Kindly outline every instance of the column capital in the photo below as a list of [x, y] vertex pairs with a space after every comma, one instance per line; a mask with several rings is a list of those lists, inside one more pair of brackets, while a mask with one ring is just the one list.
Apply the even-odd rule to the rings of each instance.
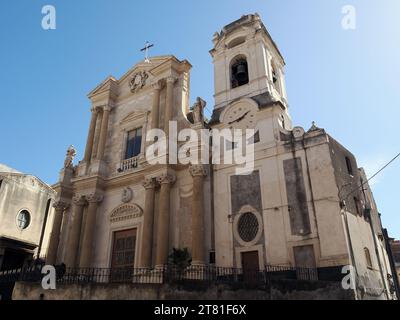
[[199, 176], [203, 176], [203, 177], [207, 176], [207, 171], [203, 164], [197, 164], [195, 165], [190, 165], [189, 170], [189, 171], [192, 176], [192, 177]]
[[174, 84], [177, 80], [178, 78], [173, 76], [169, 76], [165, 78], [165, 80], [167, 84], [169, 83]]
[[150, 189], [155, 188], [156, 184], [156, 181], [152, 178], [145, 178], [145, 179], [142, 184], [145, 189]]
[[176, 181], [176, 177], [177, 176], [165, 173], [156, 178], [156, 179], [159, 184], [172, 184]]
[[93, 114], [97, 114], [99, 110], [98, 111], [98, 107], [94, 106], [93, 105], [90, 109], [90, 110]]
[[91, 193], [93, 194], [89, 194], [85, 196], [85, 197], [87, 201], [87, 202], [92, 203], [98, 203], [102, 201], [103, 199], [103, 195], [96, 193]]
[[62, 210], [62, 211], [66, 210], [69, 206], [69, 204], [63, 201], [57, 201], [53, 203], [53, 208], [56, 210]]
[[83, 206], [86, 204], [85, 197], [84, 199], [83, 195], [77, 194], [75, 194], [72, 199], [73, 203], [78, 206]]
[[156, 80], [158, 81], [153, 82], [151, 85], [153, 89], [153, 90], [157, 90], [157, 91], [162, 89], [162, 84], [160, 80]]
[[111, 110], [111, 106], [107, 105], [105, 105], [102, 107], [104, 113], [105, 112], [110, 112]]

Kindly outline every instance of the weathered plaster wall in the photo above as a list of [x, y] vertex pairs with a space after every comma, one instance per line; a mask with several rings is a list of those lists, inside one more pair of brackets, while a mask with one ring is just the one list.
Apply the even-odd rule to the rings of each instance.
[[41, 299], [41, 294], [43, 300], [203, 300], [207, 301], [212, 300], [350, 300], [355, 298], [352, 290], [345, 290], [341, 289], [340, 284], [332, 282], [313, 282], [275, 281], [266, 289], [251, 289], [243, 287], [213, 286], [203, 288], [186, 286], [152, 285], [115, 284], [107, 285], [76, 285], [60, 286], [55, 290], [43, 290], [40, 285], [20, 282], [16, 283], [13, 294], [13, 300], [37, 300]]

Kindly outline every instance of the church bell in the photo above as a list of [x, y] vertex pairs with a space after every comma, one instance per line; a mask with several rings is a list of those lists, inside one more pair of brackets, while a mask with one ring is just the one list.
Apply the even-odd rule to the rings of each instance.
[[235, 75], [237, 80], [242, 81], [240, 80], [245, 80], [247, 76], [246, 68], [244, 64], [239, 64], [237, 68], [236, 75]]

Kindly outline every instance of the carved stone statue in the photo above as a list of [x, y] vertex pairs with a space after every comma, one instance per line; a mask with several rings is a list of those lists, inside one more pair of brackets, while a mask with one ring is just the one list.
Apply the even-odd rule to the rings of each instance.
[[196, 101], [192, 107], [193, 117], [194, 124], [203, 124], [204, 120], [204, 109], [206, 105], [206, 101], [205, 101], [199, 97], [197, 97]]
[[73, 161], [76, 155], [76, 149], [71, 144], [67, 150], [66, 156], [64, 164], [64, 168], [72, 168], [73, 166]]

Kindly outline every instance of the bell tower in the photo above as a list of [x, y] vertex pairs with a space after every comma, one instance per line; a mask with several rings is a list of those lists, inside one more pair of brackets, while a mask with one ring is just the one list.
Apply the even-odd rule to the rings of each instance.
[[223, 107], [239, 98], [249, 98], [260, 95], [268, 92], [272, 99], [281, 102], [287, 109], [287, 99], [284, 76], [284, 71], [285, 62], [279, 50], [266, 29], [257, 13], [256, 14], [244, 15], [239, 19], [225, 26], [221, 31], [215, 33], [213, 39], [214, 47], [210, 52], [213, 59], [214, 69], [214, 87], [215, 109]]

